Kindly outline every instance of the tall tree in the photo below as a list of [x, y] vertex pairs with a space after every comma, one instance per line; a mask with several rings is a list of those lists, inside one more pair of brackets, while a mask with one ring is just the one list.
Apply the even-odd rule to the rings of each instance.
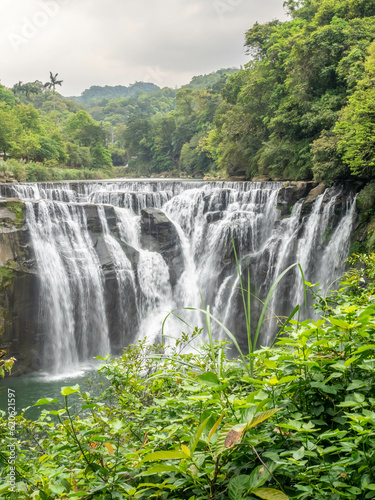
[[[58, 74], [57, 72], [54, 76], [50, 70], [50, 81], [45, 83], [44, 86], [45, 88], [52, 89], [54, 96], [56, 93], [56, 86], [62, 86], [63, 80], [57, 80]], [[55, 109], [55, 99], [54, 101], [54, 111]]]

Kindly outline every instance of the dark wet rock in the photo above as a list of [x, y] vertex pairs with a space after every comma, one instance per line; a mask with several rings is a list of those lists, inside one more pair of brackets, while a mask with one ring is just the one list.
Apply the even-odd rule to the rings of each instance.
[[146, 208], [141, 211], [141, 239], [142, 247], [147, 250], [160, 253], [167, 264], [169, 269], [171, 286], [175, 286], [183, 271], [184, 266], [183, 255], [180, 239], [177, 231], [174, 225], [162, 210], [154, 208]]
[[208, 224], [210, 223], [214, 223], [218, 221], [223, 219], [223, 212], [219, 211], [215, 211], [213, 212], [208, 212], [206, 215], [206, 219]]
[[4, 349], [8, 356], [15, 356], [17, 361], [13, 369], [13, 374], [20, 374], [38, 369], [41, 365], [41, 352], [39, 348], [38, 329], [40, 321], [39, 314], [39, 289], [40, 283], [37, 275], [35, 259], [30, 242], [30, 235], [24, 220], [24, 203], [17, 199], [12, 198], [0, 201], [0, 349]]
[[226, 188], [209, 194], [204, 197], [204, 212], [218, 211], [222, 211], [226, 210], [229, 204], [231, 199], [232, 191], [230, 188]]
[[254, 177], [250, 180], [253, 182], [267, 182], [271, 180], [271, 178], [269, 176], [265, 175], [260, 175], [255, 177]]
[[306, 214], [310, 212], [314, 203], [319, 196], [324, 193], [324, 192], [326, 188], [325, 183], [321, 182], [309, 192], [306, 198], [303, 203], [302, 214]]
[[315, 189], [318, 184], [314, 182], [300, 181], [294, 181], [288, 182], [280, 189], [278, 196], [277, 203], [277, 207], [281, 212], [281, 216], [288, 216], [291, 214], [293, 207], [299, 200], [308, 196], [310, 192]]

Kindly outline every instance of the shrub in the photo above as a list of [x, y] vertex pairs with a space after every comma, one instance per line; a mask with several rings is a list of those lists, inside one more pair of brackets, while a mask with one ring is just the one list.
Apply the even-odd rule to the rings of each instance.
[[[210, 499], [220, 500], [289, 499], [305, 500], [368, 499], [375, 497], [375, 439], [373, 434], [375, 397], [375, 298], [372, 285], [375, 256], [354, 256], [353, 264], [363, 267], [351, 269], [339, 290], [327, 297], [321, 296], [317, 286], [309, 284], [315, 295], [319, 320], [291, 321], [286, 333], [273, 347], [263, 347], [251, 354], [254, 370], [251, 376], [242, 361], [226, 359], [227, 342], [212, 342], [185, 350], [202, 333], [197, 328], [190, 334], [182, 333], [172, 346], [149, 346], [145, 339], [126, 349], [121, 357], [111, 361], [106, 357], [100, 370], [111, 384], [98, 399], [80, 391], [78, 386], [61, 388], [64, 404], [59, 407], [57, 399], [41, 399], [35, 405], [47, 407], [33, 424], [25, 419], [25, 413], [17, 418], [18, 437], [10, 440], [17, 453], [17, 492], [11, 492], [6, 484], [0, 491], [5, 499], [40, 498], [110, 498], [187, 500]], [[82, 399], [82, 411], [72, 415], [69, 401], [74, 393]], [[0, 457], [6, 475], [9, 471], [9, 450], [2, 446]], [[0, 434], [9, 441], [7, 424], [4, 418], [0, 425]]]

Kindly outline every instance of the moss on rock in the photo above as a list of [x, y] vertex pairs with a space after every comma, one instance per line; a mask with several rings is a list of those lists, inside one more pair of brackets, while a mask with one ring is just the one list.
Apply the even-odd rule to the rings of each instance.
[[0, 267], [0, 289], [2, 289], [6, 287], [11, 284], [12, 280], [14, 279], [16, 275], [15, 271], [16, 263], [13, 261], [8, 261], [6, 264]]
[[19, 220], [23, 220], [24, 218], [24, 203], [20, 201], [7, 201], [6, 200], [5, 205], [12, 213], [16, 215], [16, 219]]

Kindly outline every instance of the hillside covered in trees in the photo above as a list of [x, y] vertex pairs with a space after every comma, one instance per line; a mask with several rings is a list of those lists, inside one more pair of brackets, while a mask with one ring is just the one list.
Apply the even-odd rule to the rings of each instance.
[[261, 175], [274, 179], [314, 179], [329, 182], [346, 179], [371, 179], [375, 166], [375, 4], [369, 0], [287, 0], [284, 5], [289, 15], [287, 22], [272, 21], [265, 24], [256, 24], [246, 32], [245, 43], [250, 61], [241, 71], [229, 68], [207, 75], [194, 77], [190, 83], [179, 89], [161, 88], [153, 84], [138, 82], [128, 87], [91, 87], [78, 98], [65, 99], [53, 88], [49, 90], [40, 82], [18, 83], [11, 90], [0, 86], [0, 150], [12, 157], [42, 163], [50, 167], [63, 166], [83, 172], [97, 171], [97, 175], [113, 175], [112, 166], [129, 167], [120, 171], [119, 175], [160, 175], [201, 177], [207, 173], [219, 176], [244, 176], [248, 178]]
[[[125, 166], [133, 154], [126, 142], [126, 131], [132, 121], [137, 118], [157, 120], [174, 112], [176, 105], [176, 91], [167, 87], [162, 89], [151, 83], [138, 82], [129, 86], [104, 87], [94, 86], [84, 91], [80, 97], [65, 98], [57, 92], [56, 87], [61, 86], [64, 81], [57, 81], [57, 75], [51, 73], [49, 82], [44, 84], [40, 81], [23, 83], [19, 82], [10, 89], [0, 84], [0, 157], [7, 161], [0, 166], [3, 173], [11, 173], [20, 181], [52, 180], [103, 177], [123, 174]], [[195, 88], [207, 83], [226, 82], [226, 72], [233, 74], [235, 70], [229, 69], [207, 75], [194, 77], [189, 85]], [[113, 170], [113, 166], [122, 166], [121, 172]], [[178, 168], [177, 162], [172, 169]]]
[[171, 169], [175, 166], [190, 174], [203, 173], [210, 169], [217, 169], [232, 175], [245, 175], [249, 178], [261, 174], [271, 178], [332, 180], [353, 177], [371, 178], [375, 159], [374, 127], [375, 51], [375, 4], [367, 0], [306, 0], [299, 2], [290, 0], [285, 3], [291, 19], [283, 23], [276, 20], [262, 25], [256, 24], [247, 32], [245, 44], [251, 59], [246, 68], [230, 76], [225, 85], [219, 82], [206, 89], [181, 89], [176, 95], [176, 110], [165, 117], [131, 119], [125, 134], [124, 146], [130, 151], [137, 169], [146, 173]]

